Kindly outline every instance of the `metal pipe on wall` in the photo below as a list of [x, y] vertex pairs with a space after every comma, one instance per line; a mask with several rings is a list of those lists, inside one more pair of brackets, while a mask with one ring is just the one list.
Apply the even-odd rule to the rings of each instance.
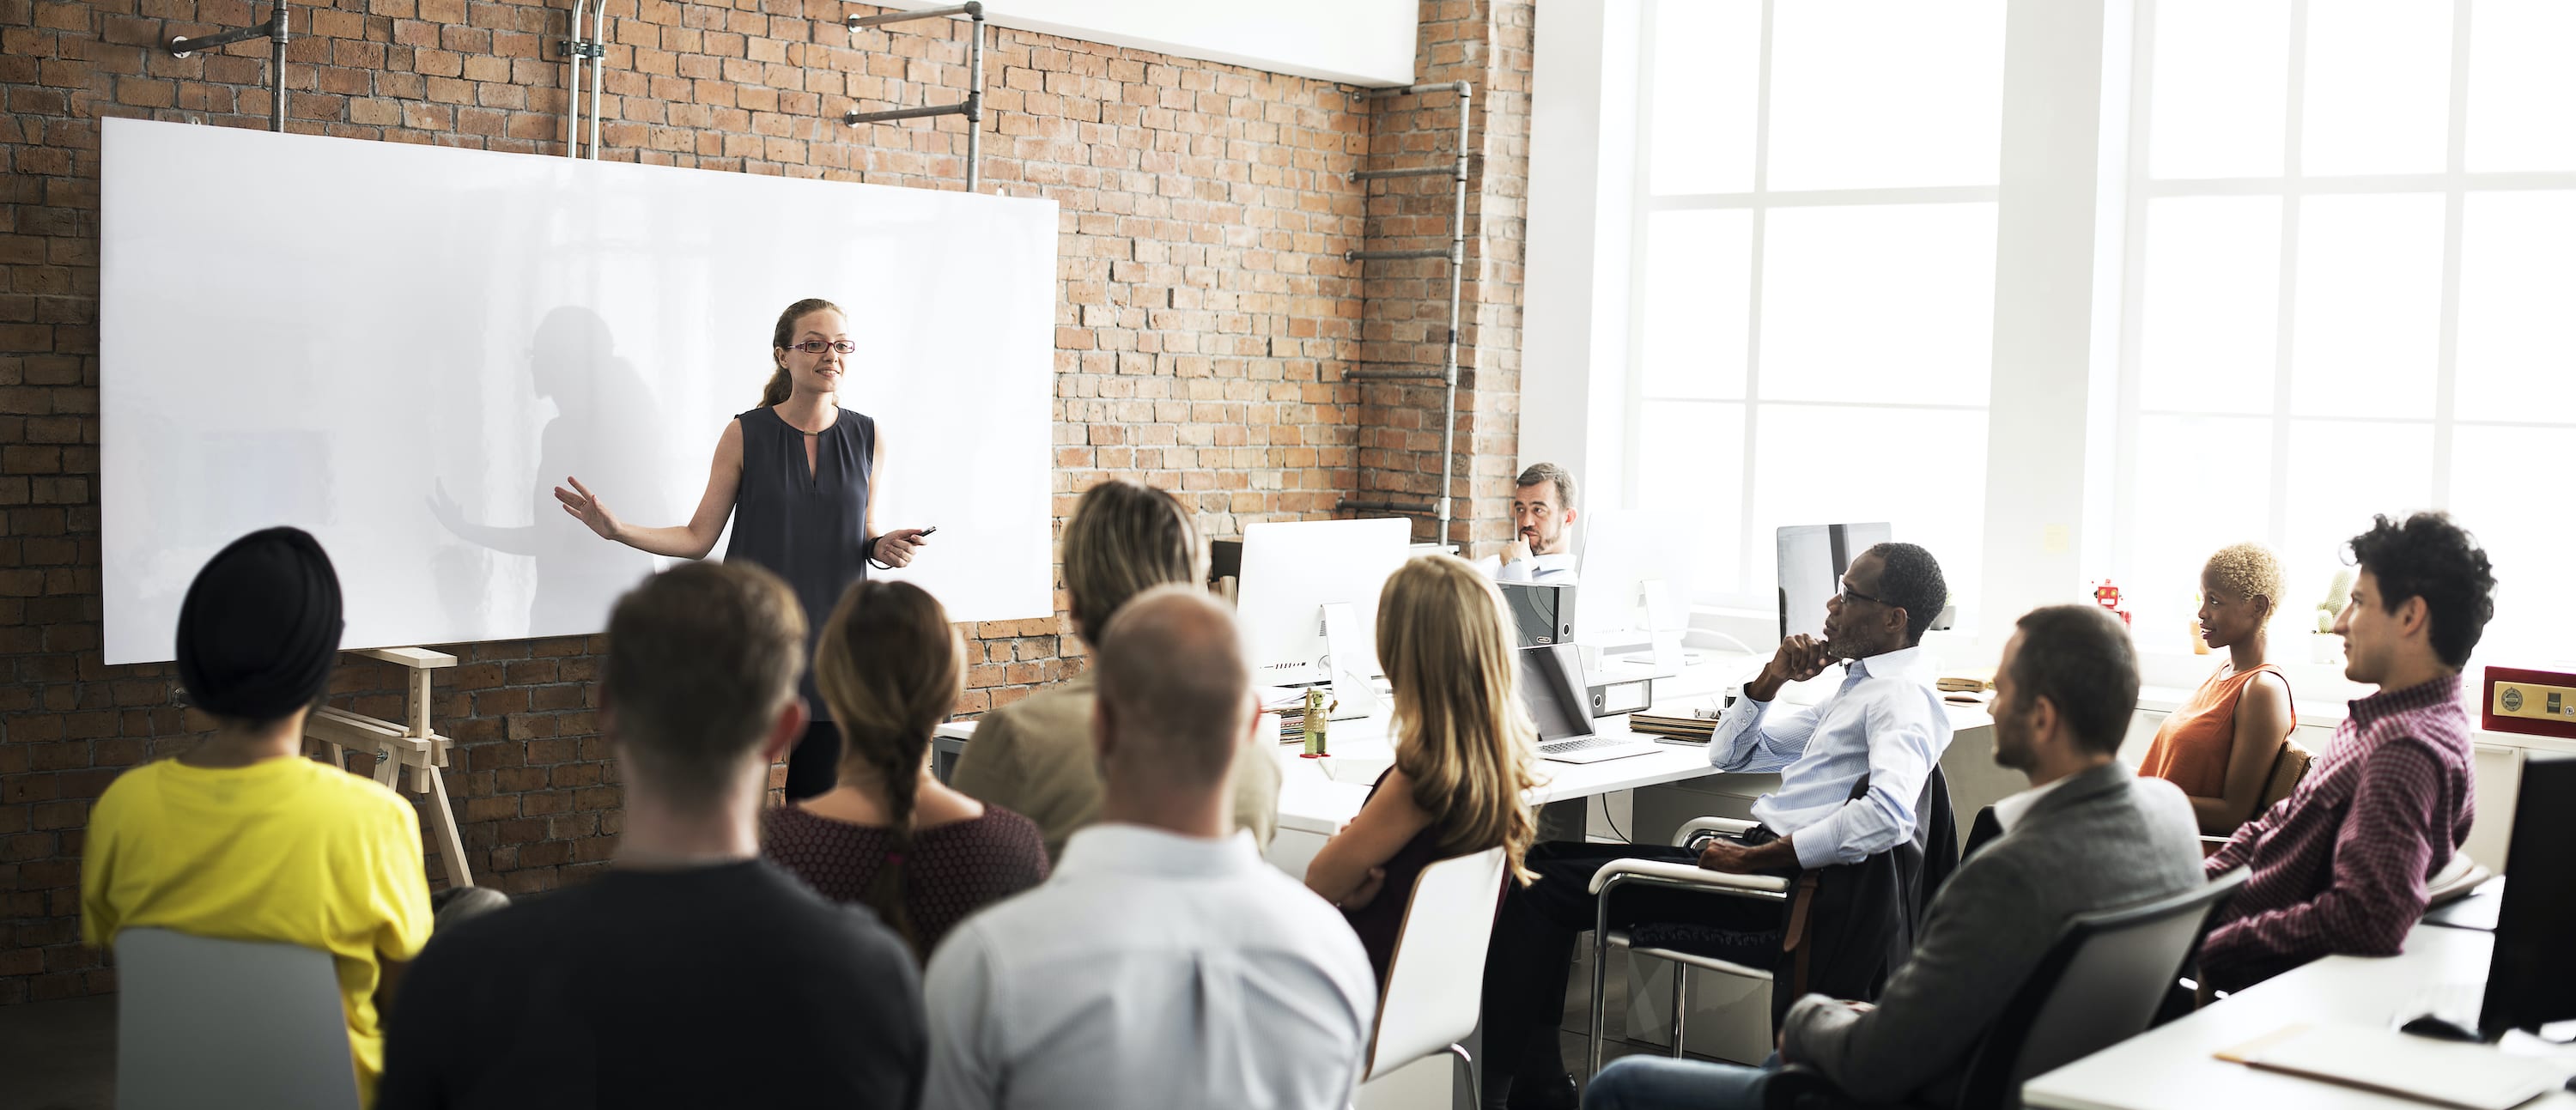
[[567, 157], [578, 157], [580, 152], [580, 103], [582, 84], [582, 67], [587, 55], [580, 33], [582, 17], [586, 9], [585, 0], [574, 0], [565, 46], [569, 68], [565, 139]]
[[595, 160], [599, 157], [600, 141], [600, 95], [604, 80], [605, 45], [604, 28], [606, 0], [600, 0], [593, 8], [593, 30], [589, 46], [589, 55], [591, 59], [591, 86], [589, 152], [588, 157]]
[[965, 179], [966, 192], [976, 191], [980, 177], [980, 129], [983, 101], [983, 55], [986, 38], [986, 19], [981, 0], [973, 0], [956, 6], [910, 11], [894, 11], [872, 16], [849, 16], [844, 23], [853, 34], [861, 29], [926, 18], [965, 15], [973, 22], [969, 45], [970, 86], [963, 101], [951, 104], [870, 112], [850, 111], [844, 116], [844, 124], [853, 126], [949, 115], [963, 115], [968, 122]]
[[272, 64], [270, 70], [272, 93], [270, 124], [272, 131], [283, 132], [285, 128], [287, 95], [283, 75], [286, 45], [290, 40], [290, 9], [285, 0], [274, 0], [270, 17], [266, 24], [231, 30], [196, 39], [174, 35], [162, 45], [173, 57], [185, 58], [200, 50], [215, 49], [266, 35], [272, 43]]
[[[1357, 261], [1445, 257], [1450, 265], [1449, 327], [1443, 366], [1436, 378], [1444, 383], [1444, 417], [1442, 433], [1442, 465], [1438, 496], [1432, 507], [1389, 501], [1342, 501], [1340, 508], [1437, 516], [1438, 543], [1453, 543], [1454, 502], [1453, 491], [1465, 239], [1464, 228], [1469, 159], [1469, 134], [1472, 92], [1469, 82], [1460, 81], [1375, 90], [1371, 97], [1390, 97], [1444, 89], [1457, 95], [1458, 120], [1453, 164], [1445, 170], [1437, 167], [1353, 172], [1348, 179], [1358, 181], [1450, 174], [1455, 182], [1449, 244], [1446, 248], [1378, 251], [1346, 250], [1345, 260]], [[1424, 372], [1345, 371], [1344, 380], [1433, 380], [1435, 376]]]
[[287, 110], [287, 94], [284, 83], [283, 69], [289, 36], [289, 8], [284, 0], [273, 2], [270, 32], [272, 45], [272, 76], [273, 90], [271, 110], [271, 130], [282, 133], [285, 129]]

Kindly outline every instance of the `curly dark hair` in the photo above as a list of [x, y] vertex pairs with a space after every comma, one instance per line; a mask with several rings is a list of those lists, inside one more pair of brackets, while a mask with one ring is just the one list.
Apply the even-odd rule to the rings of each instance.
[[1941, 568], [1929, 552], [1917, 545], [1899, 542], [1888, 542], [1872, 546], [1867, 553], [1881, 558], [1882, 569], [1877, 586], [1878, 597], [1884, 604], [1904, 609], [1907, 615], [1907, 646], [1917, 645], [1947, 604], [1948, 592]]
[[2428, 637], [2435, 652], [2451, 668], [2463, 667], [2495, 611], [2493, 592], [2496, 583], [2489, 558], [2473, 537], [2442, 512], [2417, 512], [2401, 522], [2387, 515], [2375, 515], [2373, 528], [2347, 542], [2352, 562], [2376, 578], [2383, 611], [2392, 613], [2409, 598], [2423, 597], [2428, 610]]

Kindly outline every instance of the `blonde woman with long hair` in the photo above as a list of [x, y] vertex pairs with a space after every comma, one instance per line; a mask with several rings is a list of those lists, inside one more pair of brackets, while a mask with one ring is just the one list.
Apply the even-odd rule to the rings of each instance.
[[1535, 835], [1535, 820], [1522, 792], [1533, 785], [1535, 728], [1516, 690], [1514, 632], [1498, 589], [1472, 564], [1450, 555], [1414, 558], [1390, 577], [1379, 599], [1375, 631], [1379, 657], [1393, 691], [1394, 765], [1380, 777], [1359, 815], [1317, 852], [1306, 873], [1307, 886], [1342, 908], [1362, 941], [1382, 986], [1413, 885], [1428, 864], [1501, 846], [1515, 881], [1528, 881], [1523, 859]]

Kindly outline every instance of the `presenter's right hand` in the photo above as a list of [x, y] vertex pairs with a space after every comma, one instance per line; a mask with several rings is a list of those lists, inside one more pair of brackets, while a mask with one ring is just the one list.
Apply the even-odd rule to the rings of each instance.
[[1792, 682], [1803, 682], [1815, 677], [1834, 661], [1823, 642], [1814, 637], [1801, 634], [1786, 638], [1757, 678], [1745, 688], [1745, 695], [1757, 701], [1772, 701], [1780, 686]]
[[576, 478], [567, 477], [567, 482], [573, 487], [569, 490], [561, 486], [554, 487], [553, 494], [566, 511], [603, 538], [619, 542], [623, 524]]
[[1501, 564], [1506, 565], [1531, 558], [1531, 550], [1524, 536], [1516, 534], [1501, 548], [1498, 558]]

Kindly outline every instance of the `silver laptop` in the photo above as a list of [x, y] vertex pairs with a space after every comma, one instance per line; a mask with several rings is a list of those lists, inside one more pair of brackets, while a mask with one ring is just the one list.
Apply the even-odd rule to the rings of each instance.
[[1586, 763], [1643, 755], [1666, 749], [1653, 741], [1636, 737], [1623, 729], [1607, 733], [1595, 727], [1582, 674], [1578, 649], [1570, 643], [1526, 647], [1518, 650], [1518, 682], [1524, 703], [1539, 728], [1538, 752], [1543, 759], [1569, 763]]

